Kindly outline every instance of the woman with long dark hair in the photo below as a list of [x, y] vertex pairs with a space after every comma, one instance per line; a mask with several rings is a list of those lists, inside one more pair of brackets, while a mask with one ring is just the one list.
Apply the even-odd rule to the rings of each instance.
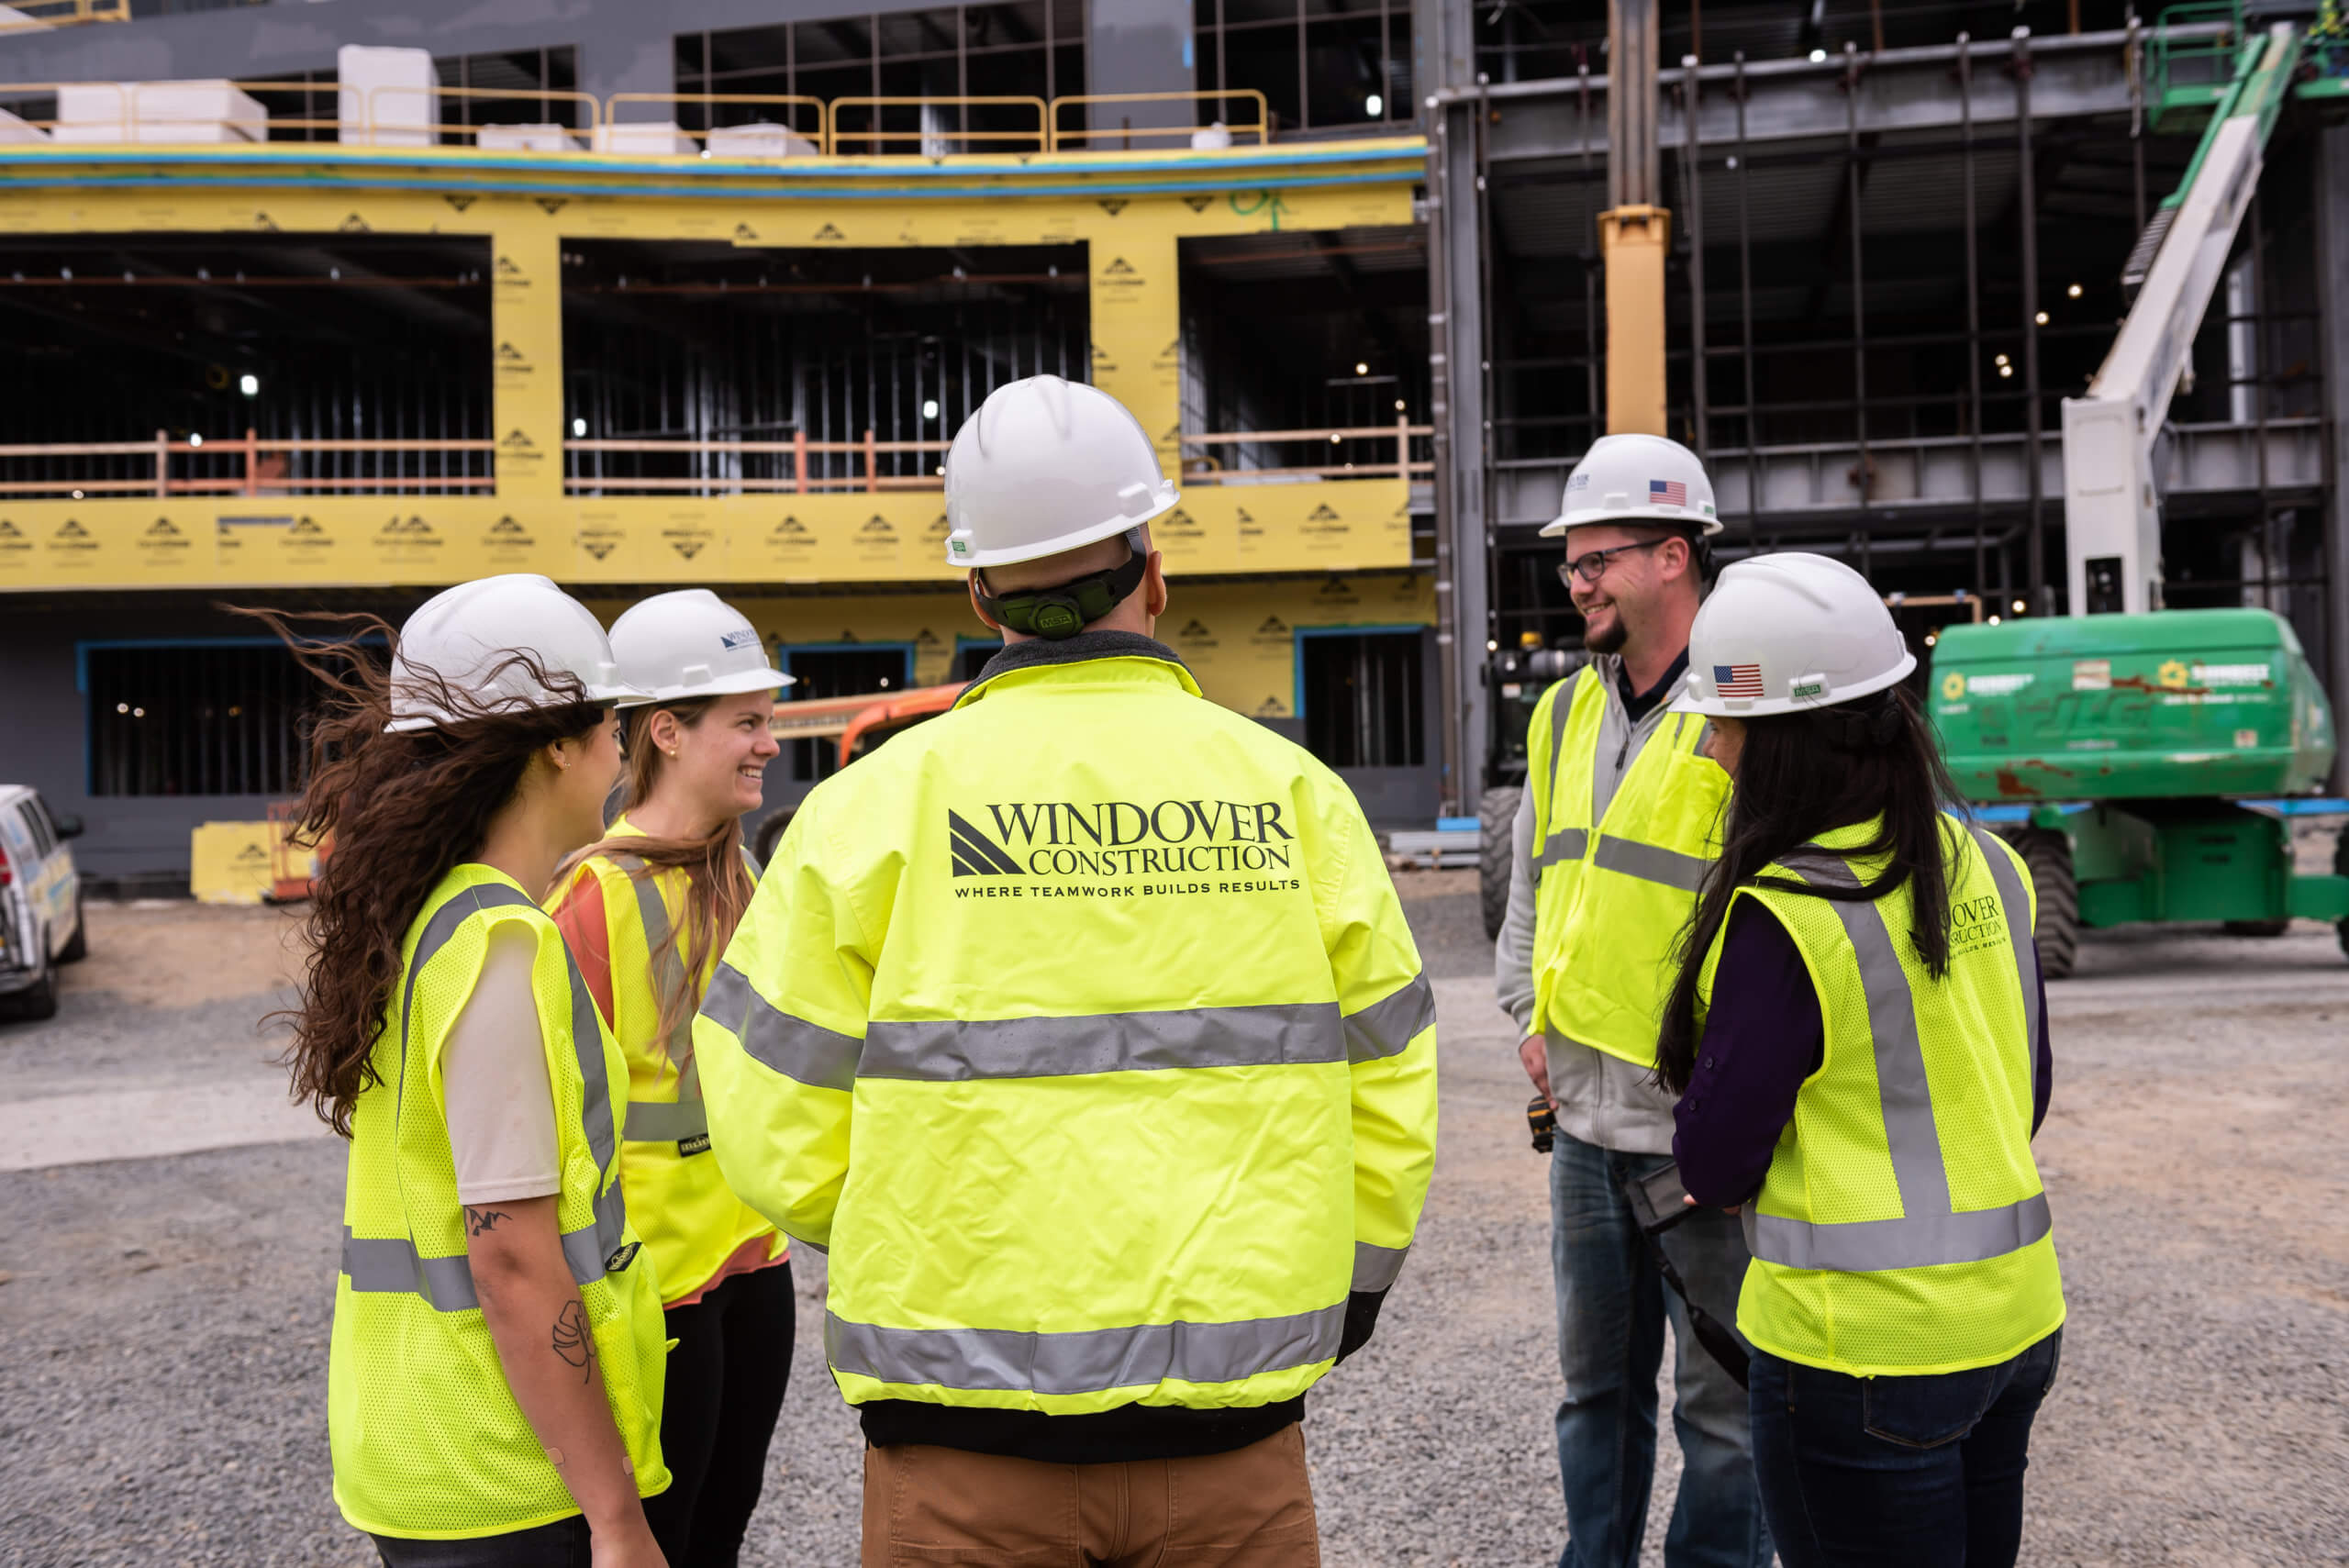
[[[600, 833], [602, 805], [619, 769], [613, 705], [640, 695], [618, 679], [608, 642], [591, 615], [542, 577], [514, 575], [462, 584], [420, 606], [398, 634], [388, 674], [350, 643], [347, 660], [261, 612], [328, 692], [313, 737], [299, 830], [308, 842], [333, 841], [313, 889], [308, 961], [289, 1053], [295, 1092], [351, 1142], [328, 1394], [336, 1496], [347, 1520], [372, 1536], [389, 1568], [561, 1565], [655, 1568], [662, 1562], [639, 1500], [667, 1485], [658, 1438], [665, 1354], [655, 1274], [626, 1218], [618, 1152], [628, 1073], [552, 921], [538, 906], [562, 858]], [[361, 617], [347, 631], [389, 633], [382, 622]]]
[[790, 678], [771, 667], [751, 623], [705, 588], [660, 595], [630, 607], [610, 630], [621, 677], [654, 698], [627, 714], [622, 811], [596, 843], [568, 860], [549, 903], [628, 1062], [629, 1109], [621, 1167], [629, 1207], [657, 1269], [671, 1352], [661, 1443], [674, 1480], [668, 1492], [647, 1501], [647, 1515], [672, 1568], [733, 1568], [762, 1487], [766, 1455], [785, 1388], [794, 1344], [796, 1307], [785, 1238], [729, 1187], [711, 1151], [691, 1024], [756, 884], [742, 840], [741, 814], [761, 805], [763, 768], [780, 751], [768, 728], [776, 693]]
[[1753, 1257], [1741, 1295], [1737, 1327], [1753, 1348], [1749, 1390], [1756, 1471], [1769, 1529], [1787, 1568], [2010, 1568], [2019, 1551], [2029, 1429], [2056, 1373], [2065, 1308], [2046, 1199], [2031, 1151], [2051, 1076], [2028, 872], [2003, 840], [1943, 811], [1954, 795], [1917, 705], [1900, 684], [1916, 664], [1882, 602], [1857, 572], [1820, 556], [1786, 553], [1731, 565], [1697, 618], [1690, 641], [1691, 706], [1712, 720], [1711, 753], [1733, 779], [1721, 853], [1703, 885], [1661, 1029], [1658, 1075], [1677, 1094], [1674, 1148], [1690, 1204], [1739, 1208]]

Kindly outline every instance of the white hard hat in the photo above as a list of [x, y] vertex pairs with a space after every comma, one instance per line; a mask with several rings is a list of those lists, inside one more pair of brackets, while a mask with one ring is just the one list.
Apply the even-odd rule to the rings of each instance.
[[[621, 680], [610, 643], [592, 613], [541, 574], [516, 573], [480, 578], [445, 590], [417, 609], [402, 627], [391, 670], [391, 732], [408, 732], [447, 725], [478, 712], [512, 713], [565, 706], [578, 698], [541, 684], [515, 656], [527, 655], [550, 674], [569, 673], [584, 685], [585, 701], [632, 706], [648, 700], [645, 693]], [[473, 706], [469, 712], [451, 713], [438, 700], [440, 686], [465, 694]]]
[[1641, 433], [1604, 436], [1595, 442], [1566, 480], [1560, 516], [1541, 528], [1541, 537], [1555, 537], [1573, 528], [1605, 522], [1700, 528], [1705, 535], [1720, 532], [1724, 526], [1716, 515], [1714, 492], [1701, 462], [1688, 448], [1665, 438]]
[[1883, 690], [1903, 680], [1917, 663], [1880, 596], [1859, 573], [1837, 561], [1811, 553], [1784, 552], [1742, 561], [1724, 569], [1694, 620], [1688, 650], [1688, 707], [1711, 717], [1758, 717], [1830, 706]]
[[610, 628], [610, 640], [623, 679], [646, 691], [656, 703], [779, 689], [794, 683], [792, 677], [770, 666], [760, 636], [748, 618], [706, 588], [664, 593], [643, 600], [622, 614]]
[[1054, 555], [1125, 532], [1172, 509], [1179, 499], [1175, 484], [1164, 477], [1149, 439], [1126, 407], [1104, 391], [1048, 374], [1006, 384], [992, 393], [955, 435], [945, 465], [948, 564], [963, 568], [1001, 565]]

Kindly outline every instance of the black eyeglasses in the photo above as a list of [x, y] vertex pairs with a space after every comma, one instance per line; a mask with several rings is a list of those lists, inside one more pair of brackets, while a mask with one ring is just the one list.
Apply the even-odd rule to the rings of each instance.
[[1650, 549], [1667, 541], [1662, 538], [1593, 551], [1562, 563], [1557, 569], [1560, 581], [1570, 588], [1577, 578], [1586, 584], [1595, 584], [1605, 574], [1611, 558], [1627, 551]]

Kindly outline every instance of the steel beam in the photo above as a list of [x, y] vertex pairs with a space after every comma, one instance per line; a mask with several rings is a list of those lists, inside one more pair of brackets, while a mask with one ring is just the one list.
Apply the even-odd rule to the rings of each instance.
[[[1710, 464], [1720, 514], [1738, 532], [1753, 522], [1764, 532], [1792, 520], [1807, 528], [1838, 520], [1897, 522], [1903, 515], [1969, 517], [1976, 506], [2027, 513], [2032, 498], [2026, 435], [2011, 432], [1974, 436], [1869, 438], [1864, 456], [1874, 467], [1864, 506], [1861, 491], [1863, 449], [1854, 441], [1714, 450]], [[2306, 417], [2254, 423], [2172, 426], [2154, 457], [2157, 480], [2172, 505], [2207, 513], [2227, 502], [2254, 503], [2261, 488], [2261, 450], [2266, 450], [2266, 484], [2270, 495], [2315, 495], [2329, 488], [2325, 421]], [[1572, 462], [1564, 458], [1497, 463], [1491, 508], [1495, 527], [1512, 528], [1548, 521]], [[2051, 431], [2039, 439], [2042, 494], [2049, 499], [2051, 519], [2060, 519], [2061, 440]]]
[[[1701, 143], [1733, 141], [1742, 133], [1748, 143], [1844, 136], [1851, 117], [1863, 133], [1886, 134], [2013, 125], [2019, 110], [2009, 71], [2013, 44], [1999, 39], [1870, 54], [1847, 111], [1843, 60], [1744, 62], [1742, 106], [1730, 91], [1739, 81], [1736, 62], [1698, 67], [1693, 75], [1717, 90], [1700, 93], [1695, 131]], [[1476, 100], [1498, 114], [1486, 130], [1491, 165], [1607, 154], [1604, 116], [1583, 121], [1576, 111], [1581, 78], [1453, 87], [1432, 95], [1437, 103]], [[2132, 98], [2126, 61], [2127, 32], [2112, 31], [2030, 39], [2032, 69], [2028, 112], [2034, 122], [2132, 113]], [[1676, 115], [1655, 128], [1659, 148], [1677, 149], [1688, 136], [1688, 122]], [[1684, 65], [1658, 72], [1658, 86], [1679, 90], [1692, 72]], [[1605, 94], [1609, 78], [1596, 74], [1588, 80], [1593, 94]], [[2174, 28], [2173, 38], [2215, 33], [2216, 29]], [[1969, 65], [1963, 84], [1956, 80], [1961, 53]]]

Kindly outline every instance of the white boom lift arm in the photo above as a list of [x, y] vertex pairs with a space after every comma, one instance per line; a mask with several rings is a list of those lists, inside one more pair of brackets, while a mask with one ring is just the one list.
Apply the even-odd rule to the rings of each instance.
[[2083, 396], [2063, 400], [2062, 426], [2069, 604], [2074, 614], [2145, 611], [2162, 606], [2161, 506], [2153, 461], [2172, 399], [2262, 170], [2264, 146], [2289, 85], [2301, 42], [2288, 24], [2278, 24], [2253, 46], [2228, 97], [2221, 101], [2185, 183], [2154, 222], [2167, 225], [2140, 292], [2104, 361]]

